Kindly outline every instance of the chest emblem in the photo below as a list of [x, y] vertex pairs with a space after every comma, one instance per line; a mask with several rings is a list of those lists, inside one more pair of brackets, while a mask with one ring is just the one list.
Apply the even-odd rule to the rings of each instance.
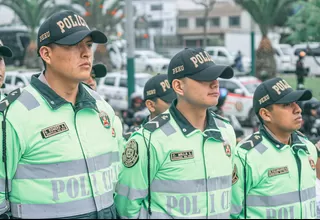
[[100, 111], [99, 115], [101, 122], [105, 128], [110, 128], [110, 120], [108, 116], [104, 111]]
[[315, 170], [315, 165], [314, 161], [310, 155], [308, 158], [309, 159], [309, 163], [312, 169]]
[[229, 144], [228, 143], [224, 143], [224, 148], [225, 152], [228, 157], [231, 157], [231, 148]]

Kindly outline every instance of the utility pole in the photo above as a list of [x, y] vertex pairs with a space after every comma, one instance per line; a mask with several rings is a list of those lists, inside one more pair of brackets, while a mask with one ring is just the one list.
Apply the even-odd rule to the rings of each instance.
[[255, 27], [254, 22], [252, 18], [251, 19], [251, 26], [250, 24], [251, 28], [251, 75], [254, 76], [255, 76], [255, 29], [254, 31]]
[[133, 17], [133, 9], [132, 0], [126, 0], [125, 8], [126, 12], [126, 30], [127, 50], [127, 75], [128, 95], [128, 108], [130, 105], [130, 99], [131, 95], [135, 90], [135, 81], [134, 74], [135, 70], [134, 65], [134, 60], [135, 40], [134, 22]]

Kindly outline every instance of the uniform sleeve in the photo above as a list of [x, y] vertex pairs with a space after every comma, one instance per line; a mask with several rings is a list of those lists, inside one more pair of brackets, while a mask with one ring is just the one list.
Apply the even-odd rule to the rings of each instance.
[[[18, 137], [17, 133], [16, 132], [10, 123], [7, 120], [6, 125], [6, 151], [7, 169], [8, 181], [8, 185], [9, 193], [11, 190], [11, 181], [13, 177], [16, 172], [18, 163], [20, 159], [22, 154], [22, 150], [20, 142], [21, 141]], [[2, 159], [3, 153], [3, 138], [2, 127], [1, 125], [0, 140], [0, 147], [1, 145], [0, 152], [1, 157], [0, 164], [0, 215], [6, 212], [9, 208], [6, 200], [5, 199], [5, 168], [4, 163]], [[0, 120], [2, 123], [2, 117], [1, 115]]]
[[[131, 136], [127, 143], [126, 149], [124, 155], [127, 153], [128, 156], [138, 154], [138, 159], [135, 163], [135, 160], [125, 156], [122, 157], [123, 159], [122, 163], [127, 165], [123, 165], [120, 173], [119, 180], [116, 190], [115, 203], [118, 214], [122, 218], [138, 218], [140, 210], [143, 205], [143, 201], [146, 200], [148, 193], [148, 165], [147, 148], [144, 142], [148, 143], [148, 139], [144, 140], [143, 136], [139, 133], [135, 133], [135, 134]], [[154, 146], [157, 143], [151, 139], [150, 148], [150, 172], [151, 182], [155, 175], [159, 167], [159, 164], [156, 152]], [[131, 143], [136, 143], [138, 147], [137, 152], [133, 152], [132, 148], [128, 149]], [[149, 137], [149, 133], [147, 136]]]
[[118, 147], [120, 155], [121, 155], [124, 150], [124, 148], [125, 142], [122, 133], [123, 135], [123, 128], [122, 123], [119, 117], [117, 116], [116, 115], [114, 119], [115, 129], [114, 127], [116, 135], [118, 142]]
[[[236, 149], [235, 154], [233, 160], [233, 166], [232, 183], [231, 214], [230, 218], [234, 219], [238, 219], [241, 215], [243, 219], [244, 205], [244, 200], [245, 200], [244, 196], [245, 184], [246, 184], [246, 193], [247, 195], [250, 190], [253, 182], [252, 177], [252, 173], [251, 168], [248, 164], [247, 165], [245, 160], [245, 156], [241, 156]], [[246, 164], [245, 169], [246, 171], [246, 176], [244, 176], [244, 166]]]

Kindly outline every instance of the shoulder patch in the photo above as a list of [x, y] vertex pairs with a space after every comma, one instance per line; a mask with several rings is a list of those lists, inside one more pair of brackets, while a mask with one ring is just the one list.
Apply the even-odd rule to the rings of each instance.
[[15, 90], [14, 90], [8, 94], [8, 96], [1, 100], [0, 105], [0, 112], [4, 112], [8, 107], [8, 106], [16, 100], [17, 100], [17, 99], [21, 94], [21, 89], [19, 88]]
[[251, 137], [250, 137], [240, 145], [240, 148], [247, 149], [245, 150], [250, 150], [254, 148], [256, 146], [262, 141], [262, 137], [260, 133], [254, 133], [256, 134], [252, 134]]
[[152, 132], [156, 130], [165, 124], [170, 120], [170, 114], [166, 113], [165, 114], [161, 114], [159, 115], [155, 118], [144, 125], [143, 127], [149, 131]]
[[130, 168], [134, 166], [138, 161], [139, 157], [138, 152], [138, 143], [133, 139], [131, 139], [126, 145], [125, 151], [123, 152], [122, 157], [122, 161], [124, 166], [128, 168]]
[[214, 117], [223, 121], [229, 124], [230, 124], [230, 121], [226, 118], [213, 112], [212, 110], [211, 113], [213, 116]]

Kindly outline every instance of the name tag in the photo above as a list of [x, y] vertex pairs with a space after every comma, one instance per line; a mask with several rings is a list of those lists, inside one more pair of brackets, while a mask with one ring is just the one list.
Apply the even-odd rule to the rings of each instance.
[[287, 173], [289, 173], [288, 167], [286, 166], [284, 167], [282, 167], [268, 170], [268, 176], [271, 177]]
[[193, 159], [194, 157], [194, 155], [193, 150], [187, 150], [189, 151], [173, 152], [171, 153], [170, 156], [171, 161], [176, 161], [189, 159]]
[[65, 122], [62, 123], [58, 124], [57, 124], [46, 128], [41, 130], [41, 134], [43, 138], [48, 138], [59, 134], [65, 132], [69, 130]]

